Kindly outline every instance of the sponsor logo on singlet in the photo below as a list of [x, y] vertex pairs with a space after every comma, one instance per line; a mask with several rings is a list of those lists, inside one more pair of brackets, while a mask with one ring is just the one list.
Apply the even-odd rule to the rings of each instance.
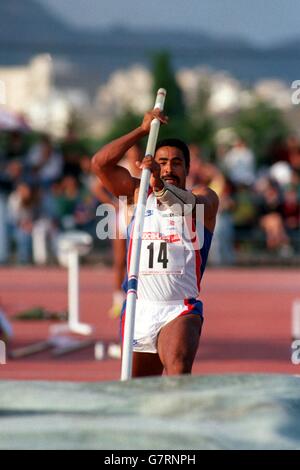
[[144, 232], [142, 236], [142, 239], [145, 240], [161, 240], [166, 241], [170, 243], [173, 243], [181, 241], [179, 234], [164, 235], [158, 232]]
[[153, 215], [154, 214], [154, 210], [152, 210], [148, 209], [147, 211], [146, 209], [145, 216], [146, 217], [148, 217]]

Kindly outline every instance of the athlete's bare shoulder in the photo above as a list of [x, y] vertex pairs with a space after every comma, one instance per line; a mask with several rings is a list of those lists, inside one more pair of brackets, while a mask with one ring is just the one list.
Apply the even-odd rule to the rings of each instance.
[[195, 188], [192, 191], [196, 198], [196, 204], [204, 204], [204, 224], [208, 230], [212, 232], [214, 230], [216, 221], [216, 216], [218, 211], [219, 203], [219, 198], [215, 191], [208, 187], [203, 185], [200, 185]]

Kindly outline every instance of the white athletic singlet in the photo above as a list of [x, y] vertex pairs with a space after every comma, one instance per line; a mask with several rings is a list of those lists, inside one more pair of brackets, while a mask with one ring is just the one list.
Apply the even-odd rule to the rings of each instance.
[[[190, 313], [202, 315], [202, 301], [196, 300], [200, 291], [200, 283], [205, 267], [212, 238], [212, 233], [207, 230], [200, 221], [192, 222], [192, 217], [175, 216], [171, 209], [164, 207], [165, 211], [160, 210], [155, 194], [151, 193], [148, 197], [146, 206], [144, 227], [142, 239], [140, 266], [138, 280], [134, 342], [134, 350], [142, 352], [157, 352], [157, 337], [160, 330], [163, 326], [178, 316]], [[128, 228], [128, 250], [127, 263], [128, 273], [130, 265], [134, 216]], [[130, 281], [126, 279], [123, 286], [126, 292], [134, 287], [135, 281]], [[123, 307], [121, 322], [122, 334], [123, 337], [126, 311], [126, 301]]]
[[[191, 221], [191, 217], [186, 217], [185, 226], [183, 216], [175, 216], [170, 209], [160, 210], [155, 196], [152, 192], [148, 197], [146, 207], [138, 282], [138, 300], [159, 301], [180, 300], [188, 298], [196, 298], [200, 291], [200, 283], [206, 262], [212, 235], [199, 220], [196, 225]], [[130, 238], [127, 265], [129, 270], [130, 263], [132, 240]], [[131, 237], [133, 232], [134, 218], [129, 227]], [[189, 224], [194, 232], [188, 229]]]

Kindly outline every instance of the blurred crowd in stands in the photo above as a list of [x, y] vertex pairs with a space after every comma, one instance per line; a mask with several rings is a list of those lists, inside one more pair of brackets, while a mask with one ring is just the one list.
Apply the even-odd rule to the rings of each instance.
[[192, 146], [192, 162], [190, 178], [196, 180], [197, 175], [201, 175], [198, 182], [207, 184], [216, 191], [220, 199], [220, 204], [210, 260], [212, 264], [229, 265], [236, 263], [236, 255], [241, 252], [252, 253], [256, 251], [265, 251], [280, 257], [289, 259], [295, 254], [300, 252], [300, 141], [293, 135], [284, 142], [275, 147], [270, 155], [270, 163], [257, 168], [255, 155], [242, 139], [236, 138], [228, 148], [219, 147], [215, 164], [205, 162], [202, 158], [197, 147]]
[[24, 136], [18, 132], [13, 132], [6, 135], [7, 139], [0, 155], [1, 168], [0, 177], [0, 215], [1, 219], [0, 238], [0, 263], [6, 263], [12, 260], [12, 252], [17, 263], [24, 264], [33, 262], [37, 264], [46, 264], [51, 258], [55, 260], [56, 248], [56, 242], [59, 234], [68, 230], [82, 230], [89, 233], [95, 238], [96, 211], [99, 201], [108, 202], [109, 197], [90, 172], [90, 156], [84, 153], [72, 138], [66, 141], [59, 147], [53, 144], [50, 138], [46, 135], [42, 135], [36, 143], [28, 148], [25, 144]]
[[[90, 156], [83, 150], [72, 134], [57, 147], [46, 134], [42, 136], [32, 145], [26, 146], [24, 135], [18, 131], [5, 134], [0, 152], [0, 263], [4, 264], [10, 262], [44, 264], [54, 259], [58, 234], [73, 229], [86, 231], [96, 238], [96, 209], [100, 202], [109, 202], [112, 198], [90, 172]], [[268, 165], [257, 167], [255, 155], [243, 140], [236, 138], [229, 146], [217, 148], [214, 164], [203, 157], [199, 146], [191, 145], [191, 168], [187, 183], [189, 189], [199, 184], [206, 184], [216, 191], [220, 198], [220, 207], [210, 260], [212, 264], [233, 265], [239, 252], [263, 250], [288, 258], [300, 252], [300, 141], [292, 135], [285, 143], [275, 148]]]

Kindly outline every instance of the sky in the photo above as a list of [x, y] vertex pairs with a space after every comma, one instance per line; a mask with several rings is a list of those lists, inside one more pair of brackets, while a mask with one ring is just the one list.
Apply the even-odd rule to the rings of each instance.
[[294, 0], [36, 0], [50, 8], [70, 24], [83, 28], [89, 27], [98, 28], [108, 27], [112, 25], [121, 25], [133, 28], [144, 29], [142, 28], [153, 29], [164, 28], [199, 31], [221, 36], [241, 36], [259, 45], [269, 45], [300, 36], [299, 20], [300, 16], [300, 0]]

